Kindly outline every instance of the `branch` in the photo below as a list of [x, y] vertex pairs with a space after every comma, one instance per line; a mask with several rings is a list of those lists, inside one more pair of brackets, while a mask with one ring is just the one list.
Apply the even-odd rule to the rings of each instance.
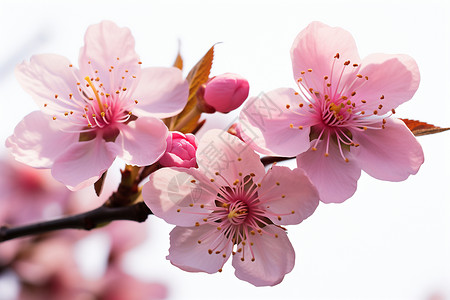
[[285, 161], [286, 160], [293, 159], [296, 157], [286, 157], [270, 156], [266, 156], [261, 158], [261, 162], [262, 162], [264, 166], [266, 166], [275, 162]]
[[129, 220], [139, 222], [143, 222], [147, 219], [148, 215], [152, 214], [151, 210], [148, 208], [144, 202], [138, 202], [137, 204], [121, 207], [110, 207], [103, 205], [94, 210], [76, 215], [54, 220], [17, 227], [12, 227], [4, 226], [0, 227], [0, 242], [20, 237], [39, 234], [62, 229], [73, 229], [90, 230], [99, 227], [105, 223], [117, 220]]

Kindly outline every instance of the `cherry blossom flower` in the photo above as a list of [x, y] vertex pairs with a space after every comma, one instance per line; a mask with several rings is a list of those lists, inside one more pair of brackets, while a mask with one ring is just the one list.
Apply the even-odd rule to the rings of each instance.
[[16, 68], [16, 76], [21, 85], [33, 98], [41, 110], [28, 114], [16, 127], [14, 133], [5, 143], [16, 159], [37, 168], [51, 168], [53, 176], [74, 191], [92, 184], [109, 168], [116, 157], [122, 158], [126, 163], [140, 166], [152, 164], [159, 159], [165, 150], [168, 131], [163, 122], [158, 119], [172, 116], [180, 112], [186, 104], [188, 92], [188, 85], [182, 77], [181, 71], [175, 68], [141, 68], [141, 63], [134, 49], [134, 40], [128, 28], [120, 28], [112, 22], [106, 21], [88, 28], [85, 37], [85, 45], [81, 49], [79, 59], [79, 69], [73, 66], [67, 58], [53, 54], [36, 55]]
[[214, 77], [209, 80], [205, 87], [204, 94], [204, 99], [207, 104], [214, 108], [214, 110], [224, 113], [227, 113], [241, 106], [242, 104], [248, 96], [249, 90], [249, 84], [247, 80], [240, 75], [231, 73], [226, 73]]
[[197, 153], [197, 162], [200, 168], [163, 168], [150, 175], [150, 181], [143, 186], [143, 199], [155, 215], [176, 226], [170, 234], [171, 245], [167, 259], [176, 266], [186, 271], [213, 273], [221, 271], [224, 264], [231, 256], [236, 276], [257, 286], [276, 285], [293, 269], [295, 256], [293, 248], [282, 225], [298, 224], [311, 215], [317, 207], [319, 200], [317, 191], [301, 169], [290, 170], [286, 167], [274, 166], [266, 173], [258, 155], [235, 136], [219, 130], [209, 130], [200, 141]]
[[167, 143], [167, 147], [166, 151], [159, 161], [162, 166], [169, 167], [183, 167], [187, 168], [196, 166], [196, 158], [195, 156], [197, 148], [197, 141], [195, 135], [189, 133], [185, 134], [175, 131], [169, 133], [166, 141]]
[[240, 135], [259, 152], [270, 155], [297, 156], [297, 165], [304, 169], [319, 191], [321, 199], [324, 203], [342, 202], [354, 194], [362, 170], [379, 180], [401, 181], [418, 172], [424, 158], [421, 146], [403, 122], [392, 117], [397, 106], [411, 98], [417, 90], [420, 79], [419, 71], [415, 61], [406, 55], [372, 54], [361, 61], [355, 43], [350, 33], [340, 28], [333, 28], [319, 22], [313, 22], [296, 37], [291, 50], [294, 77], [299, 87], [299, 92], [289, 88], [276, 89], [260, 97], [249, 99], [241, 112]]

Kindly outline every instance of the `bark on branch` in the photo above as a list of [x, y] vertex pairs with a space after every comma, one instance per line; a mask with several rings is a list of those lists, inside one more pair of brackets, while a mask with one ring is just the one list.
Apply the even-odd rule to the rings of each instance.
[[75, 215], [54, 220], [36, 223], [28, 225], [13, 227], [4, 226], [0, 227], [0, 242], [9, 240], [20, 237], [39, 234], [62, 229], [73, 229], [90, 230], [98, 227], [106, 223], [117, 220], [127, 220], [139, 222], [143, 222], [147, 219], [148, 215], [152, 214], [151, 210], [148, 208], [144, 202], [140, 202], [129, 206], [119, 207], [111, 207], [103, 205], [91, 211]]

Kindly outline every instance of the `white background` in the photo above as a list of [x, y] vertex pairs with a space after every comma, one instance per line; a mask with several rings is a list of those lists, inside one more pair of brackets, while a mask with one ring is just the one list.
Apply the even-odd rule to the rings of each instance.
[[[89, 25], [108, 19], [131, 29], [136, 39], [136, 48], [145, 66], [170, 66], [175, 58], [179, 39], [187, 71], [215, 42], [222, 42], [217, 48], [212, 74], [231, 72], [239, 73], [249, 80], [252, 96], [279, 87], [294, 87], [289, 52], [294, 37], [312, 21], [317, 20], [347, 29], [355, 38], [362, 57], [375, 52], [408, 54], [415, 58], [421, 71], [421, 86], [412, 100], [397, 109], [397, 116], [418, 119], [450, 128], [450, 11], [446, 1], [310, 1], [129, 1], [0, 1], [0, 152], [6, 155], [3, 142], [23, 116], [37, 108], [31, 98], [20, 88], [13, 75], [14, 65], [36, 53], [56, 53], [69, 57], [76, 65], [85, 30]], [[277, 287], [257, 288], [234, 277], [231, 262], [226, 265], [223, 273], [211, 275], [184, 272], [171, 265], [166, 259], [170, 226], [152, 216], [146, 224], [151, 231], [148, 242], [128, 255], [127, 269], [145, 279], [165, 282], [170, 290], [169, 299], [446, 299], [450, 298], [450, 132], [419, 138], [425, 153], [425, 162], [418, 174], [401, 183], [381, 182], [362, 174], [356, 194], [342, 205], [320, 205], [315, 214], [298, 226], [287, 228], [296, 252], [296, 267]], [[214, 115], [207, 126], [224, 128], [236, 118], [236, 114]]]

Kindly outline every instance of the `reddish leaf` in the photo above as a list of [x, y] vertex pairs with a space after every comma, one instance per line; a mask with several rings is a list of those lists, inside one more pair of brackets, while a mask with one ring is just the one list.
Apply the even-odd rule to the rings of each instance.
[[416, 120], [406, 119], [401, 119], [407, 126], [415, 136], [418, 136], [432, 134], [441, 132], [449, 130], [450, 128], [444, 128]]
[[179, 44], [177, 56], [173, 64], [173, 67], [175, 67], [181, 70], [183, 70], [183, 60], [181, 56], [180, 49], [180, 44]]
[[97, 197], [98, 195], [99, 197], [101, 193], [103, 188], [105, 178], [106, 178], [107, 171], [105, 171], [99, 179], [95, 182], [94, 187]]
[[175, 123], [185, 117], [189, 117], [189, 122], [181, 128], [178, 129], [183, 132], [190, 132], [196, 128], [198, 121], [200, 117], [200, 112], [195, 112], [197, 104], [197, 92], [201, 85], [205, 84], [208, 81], [213, 60], [214, 56], [214, 44], [201, 59], [197, 63], [190, 71], [186, 78], [189, 83], [189, 94], [188, 101], [184, 109], [175, 119]]

